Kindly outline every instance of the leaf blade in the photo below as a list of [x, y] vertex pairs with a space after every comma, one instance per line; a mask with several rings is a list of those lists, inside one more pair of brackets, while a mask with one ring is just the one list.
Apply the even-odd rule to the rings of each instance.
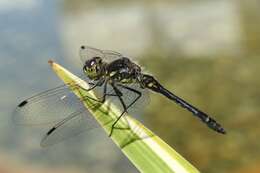
[[[152, 172], [161, 173], [169, 172], [170, 173], [199, 173], [199, 171], [172, 148], [152, 132], [136, 120], [128, 115], [124, 115], [126, 118], [118, 120], [118, 129], [114, 130], [111, 138], [122, 151], [132, 162], [137, 168], [141, 172], [148, 173]], [[92, 114], [99, 124], [103, 127], [107, 134], [109, 134], [111, 129], [111, 125], [120, 114], [119, 110], [111, 103], [106, 103], [102, 104], [93, 103], [94, 101], [90, 99], [83, 99], [86, 96], [91, 97], [96, 99], [95, 93], [92, 91], [86, 92], [83, 88], [89, 88], [88, 84], [61, 66], [49, 60], [51, 66], [54, 71], [63, 82], [69, 85], [75, 83], [80, 87], [69, 87], [78, 97], [84, 100], [83, 102], [85, 106]], [[98, 106], [93, 106], [95, 104]]]

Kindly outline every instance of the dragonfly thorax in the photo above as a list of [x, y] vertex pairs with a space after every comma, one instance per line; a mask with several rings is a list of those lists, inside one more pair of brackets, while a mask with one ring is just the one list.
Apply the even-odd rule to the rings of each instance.
[[125, 84], [134, 83], [136, 82], [138, 77], [141, 73], [141, 68], [136, 64], [131, 61], [127, 58], [126, 57], [122, 57], [122, 58], [116, 60], [106, 65], [106, 71], [108, 74], [109, 78], [115, 82], [121, 83]]

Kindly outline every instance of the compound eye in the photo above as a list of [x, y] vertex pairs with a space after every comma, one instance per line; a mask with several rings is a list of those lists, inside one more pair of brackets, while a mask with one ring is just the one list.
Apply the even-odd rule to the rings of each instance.
[[93, 61], [95, 60], [91, 61], [90, 65], [93, 66], [95, 65], [95, 61]]

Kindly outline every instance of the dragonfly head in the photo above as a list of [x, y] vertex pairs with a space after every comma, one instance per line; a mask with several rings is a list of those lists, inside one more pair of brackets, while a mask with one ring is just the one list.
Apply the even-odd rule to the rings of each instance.
[[94, 80], [98, 80], [103, 74], [103, 63], [101, 57], [94, 57], [91, 59], [86, 61], [84, 67], [83, 66], [83, 71], [90, 79]]

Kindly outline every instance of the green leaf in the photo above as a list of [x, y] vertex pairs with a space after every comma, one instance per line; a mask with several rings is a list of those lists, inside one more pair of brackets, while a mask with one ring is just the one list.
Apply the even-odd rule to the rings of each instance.
[[[124, 115], [118, 122], [115, 127], [113, 131], [111, 138], [122, 151], [136, 167], [140, 172], [147, 173], [193, 173], [198, 173], [199, 171], [187, 161], [179, 154], [172, 148], [152, 132], [135, 119], [128, 115]], [[111, 126], [116, 119], [121, 113], [116, 106], [111, 103], [107, 103], [101, 104], [91, 99], [85, 99], [89, 97], [92, 98], [96, 98], [95, 93], [92, 91], [86, 92], [83, 88], [88, 88], [90, 87], [87, 83], [70, 72], [61, 66], [51, 61], [49, 61], [52, 68], [58, 76], [58, 77], [62, 79], [79, 98], [82, 99], [85, 106], [104, 129], [108, 135], [111, 130]]]

